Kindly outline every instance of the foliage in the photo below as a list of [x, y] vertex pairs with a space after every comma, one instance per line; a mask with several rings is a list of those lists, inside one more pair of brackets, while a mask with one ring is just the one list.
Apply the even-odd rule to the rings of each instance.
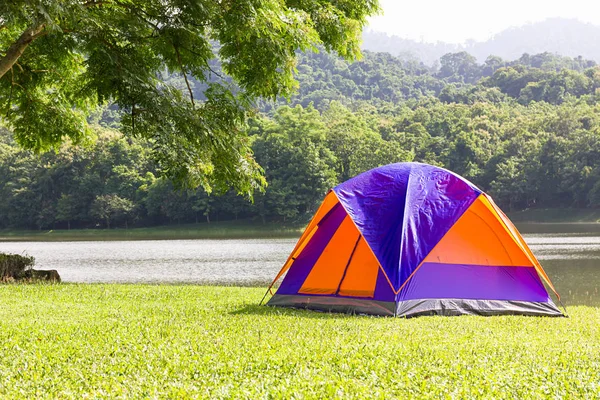
[[265, 168], [266, 177], [269, 183], [269, 191], [257, 198], [257, 207], [263, 220], [268, 216], [281, 216], [284, 221], [289, 218], [295, 218], [314, 212], [325, 194], [336, 182], [334, 169], [335, 157], [327, 146], [326, 139], [327, 130], [318, 111], [311, 106], [305, 109], [298, 105], [294, 109], [284, 106], [278, 109], [272, 121], [266, 120], [256, 121], [254, 147], [257, 161]]
[[570, 318], [500, 317], [424, 317], [412, 319], [376, 318], [271, 308], [257, 305], [265, 288], [210, 287], [170, 285], [100, 285], [12, 285], [0, 288], [0, 342], [0, 396], [15, 398], [49, 397], [70, 398], [102, 397], [217, 398], [446, 398], [543, 398], [554, 397], [597, 398], [600, 394], [598, 384], [600, 368], [596, 358], [600, 351], [599, 308], [570, 307]]
[[96, 197], [91, 206], [90, 215], [101, 220], [105, 221], [107, 229], [110, 229], [111, 222], [119, 218], [123, 218], [126, 220], [132, 213], [135, 207], [132, 201], [122, 198], [117, 195], [101, 195]]
[[[38, 151], [58, 147], [68, 139], [81, 144], [92, 135], [86, 118], [98, 106], [109, 102], [119, 106], [123, 131], [133, 137], [141, 137], [153, 142], [153, 155], [161, 171], [179, 183], [194, 187], [201, 185], [208, 191], [233, 186], [237, 192], [249, 194], [264, 185], [264, 180], [254, 159], [244, 129], [248, 111], [254, 98], [289, 96], [297, 86], [293, 76], [296, 63], [296, 51], [313, 50], [319, 45], [348, 59], [360, 57], [360, 34], [368, 16], [378, 12], [378, 1], [269, 1], [237, 0], [232, 2], [161, 0], [132, 1], [128, 0], [18, 0], [1, 3], [0, 9], [0, 97], [5, 121], [14, 132], [16, 141], [26, 148]], [[182, 76], [186, 87], [184, 91], [162, 79], [166, 71]], [[195, 99], [189, 80], [192, 76], [196, 81], [206, 84], [202, 101]], [[218, 61], [227, 76], [216, 82], [210, 80], [213, 73], [211, 65]]]
[[31, 269], [35, 262], [34, 258], [30, 256], [20, 255], [16, 254], [12, 254], [0, 253], [0, 282], [9, 278], [18, 278], [24, 274], [26, 270]]
[[[201, 186], [179, 191], [171, 181], [162, 177], [154, 143], [114, 131], [112, 107], [93, 118], [104, 127], [90, 125], [97, 142], [93, 144], [60, 147], [56, 152], [35, 155], [17, 148], [10, 131], [0, 131], [0, 228], [38, 229], [105, 226], [122, 227], [244, 219], [305, 223], [330, 188], [366, 170], [392, 162], [415, 161], [431, 163], [455, 171], [490, 193], [506, 211], [557, 207], [594, 208], [600, 206], [600, 97], [596, 92], [600, 84], [600, 69], [591, 62], [548, 54], [526, 55], [511, 63], [492, 56], [479, 65], [467, 53], [447, 54], [440, 69], [430, 68], [414, 60], [403, 60], [385, 54], [365, 52], [363, 60], [351, 64], [326, 52], [315, 53], [299, 53], [298, 78], [302, 86], [286, 105], [284, 100], [260, 103], [262, 113], [253, 116], [244, 135], [269, 184], [265, 192], [256, 195], [253, 203], [237, 196], [235, 190], [210, 192]], [[177, 86], [178, 75], [165, 77], [167, 84]], [[203, 83], [189, 79], [196, 89]]]

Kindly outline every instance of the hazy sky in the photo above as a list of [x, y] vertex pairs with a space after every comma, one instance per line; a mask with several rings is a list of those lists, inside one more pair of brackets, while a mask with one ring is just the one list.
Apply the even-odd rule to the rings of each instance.
[[530, 22], [535, 22], [554, 17], [576, 18], [582, 21], [600, 25], [600, 1], [595, 0], [432, 0], [379, 0], [384, 12], [383, 16], [371, 18], [369, 28], [376, 31], [381, 31], [407, 38], [432, 42], [441, 41], [455, 43], [462, 43], [469, 39], [480, 41], [486, 40], [492, 35], [512, 26], [520, 26]]

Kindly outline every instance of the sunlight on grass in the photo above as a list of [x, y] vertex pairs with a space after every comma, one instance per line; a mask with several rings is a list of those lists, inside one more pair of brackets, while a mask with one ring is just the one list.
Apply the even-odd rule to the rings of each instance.
[[438, 397], [536, 398], [549, 397], [593, 398], [600, 396], [600, 308], [570, 307], [570, 318], [498, 317], [425, 317], [412, 319], [376, 318], [261, 307], [256, 305], [264, 292], [264, 288], [132, 285], [64, 285], [7, 285], [0, 288], [0, 397], [38, 398], [43, 396], [66, 398], [99, 397], [130, 397], [291, 398], [373, 397], [377, 398]]

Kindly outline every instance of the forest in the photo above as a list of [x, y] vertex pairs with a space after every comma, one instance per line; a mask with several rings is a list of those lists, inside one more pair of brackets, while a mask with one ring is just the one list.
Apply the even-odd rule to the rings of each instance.
[[[362, 60], [351, 63], [324, 51], [300, 53], [296, 76], [300, 87], [291, 98], [256, 102], [246, 128], [255, 159], [262, 168], [269, 186], [245, 198], [223, 187], [180, 189], [162, 176], [152, 155], [152, 141], [120, 133], [119, 108], [108, 106], [90, 118], [96, 139], [74, 146], [67, 143], [56, 150], [37, 155], [16, 145], [10, 130], [0, 128], [0, 228], [38, 229], [105, 228], [248, 219], [260, 221], [305, 222], [331, 187], [370, 168], [394, 162], [417, 161], [438, 165], [462, 175], [492, 195], [506, 211], [540, 207], [592, 208], [600, 205], [600, 69], [594, 61], [546, 53], [526, 55], [510, 62], [491, 55], [482, 64], [466, 52], [446, 53], [434, 67], [413, 59], [366, 51]], [[189, 84], [199, 100], [208, 85], [192, 80]], [[168, 78], [176, 87], [186, 85], [182, 76], [173, 75]], [[217, 64], [214, 79], [220, 79]]]

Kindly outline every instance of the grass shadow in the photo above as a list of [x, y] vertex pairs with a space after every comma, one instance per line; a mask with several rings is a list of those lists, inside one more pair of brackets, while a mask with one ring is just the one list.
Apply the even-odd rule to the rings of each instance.
[[306, 309], [285, 307], [278, 307], [262, 305], [247, 305], [237, 310], [232, 311], [228, 314], [233, 315], [247, 315], [270, 316], [276, 316], [297, 317], [317, 319], [344, 319], [360, 317], [368, 318], [376, 316], [360, 314], [355, 314], [336, 312], [330, 312]]

